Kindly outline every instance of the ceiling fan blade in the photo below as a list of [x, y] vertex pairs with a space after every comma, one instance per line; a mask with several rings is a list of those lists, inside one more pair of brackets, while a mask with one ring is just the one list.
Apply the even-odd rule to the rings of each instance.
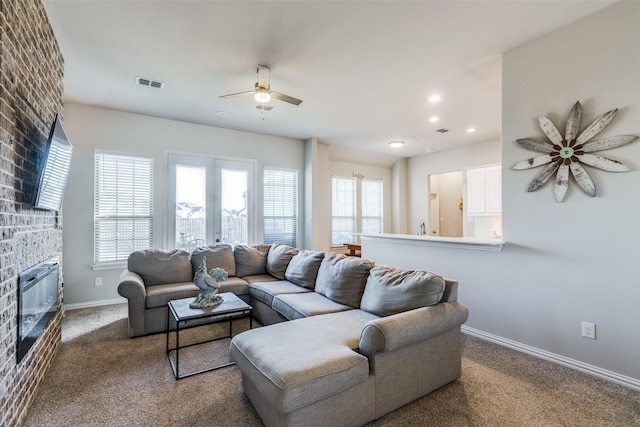
[[236, 93], [224, 95], [219, 96], [219, 98], [229, 98], [243, 95], [254, 94], [255, 91], [247, 91], [243, 92]]
[[264, 88], [268, 90], [269, 89], [270, 69], [268, 66], [260, 65], [258, 65], [257, 74], [258, 81], [256, 86]]
[[303, 101], [299, 99], [290, 96], [274, 91], [270, 91], [270, 93], [271, 97], [280, 100], [294, 105], [298, 105], [302, 103]]

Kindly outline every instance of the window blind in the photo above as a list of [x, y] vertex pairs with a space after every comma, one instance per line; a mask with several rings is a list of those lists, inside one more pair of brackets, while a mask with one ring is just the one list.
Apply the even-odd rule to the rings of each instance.
[[264, 243], [269, 244], [277, 242], [289, 245], [293, 247], [297, 247], [298, 197], [298, 171], [273, 168], [264, 168]]
[[337, 245], [355, 242], [356, 222], [356, 179], [348, 178], [332, 177], [332, 244]]
[[96, 263], [112, 262], [126, 260], [132, 251], [151, 248], [153, 244], [153, 163], [151, 158], [96, 152], [95, 156], [94, 205], [94, 259]]
[[362, 220], [361, 228], [362, 232], [379, 233], [383, 232], [383, 181], [362, 179], [361, 184], [361, 212]]

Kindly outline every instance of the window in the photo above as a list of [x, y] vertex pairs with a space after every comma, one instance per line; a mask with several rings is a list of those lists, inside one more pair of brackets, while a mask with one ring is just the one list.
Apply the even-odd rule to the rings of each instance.
[[332, 177], [332, 245], [338, 245], [355, 242], [356, 224], [356, 180], [353, 178], [346, 178]]
[[151, 248], [153, 244], [153, 160], [149, 158], [100, 152], [95, 153], [94, 203], [94, 261], [99, 264], [126, 260], [132, 251]]
[[332, 245], [339, 245], [356, 242], [356, 232], [367, 232], [378, 233], [383, 231], [383, 181], [378, 180], [332, 177]]
[[383, 230], [383, 181], [362, 179], [361, 184], [361, 216], [361, 230], [364, 234], [366, 232], [373, 233], [381, 233]]
[[264, 243], [269, 244], [278, 242], [295, 247], [297, 246], [297, 219], [298, 197], [297, 199], [298, 174], [298, 170], [290, 170], [270, 168], [264, 168]]

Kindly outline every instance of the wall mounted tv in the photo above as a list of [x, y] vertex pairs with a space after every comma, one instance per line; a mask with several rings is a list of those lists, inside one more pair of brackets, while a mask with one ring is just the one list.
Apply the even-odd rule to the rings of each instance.
[[72, 150], [73, 148], [68, 138], [58, 114], [56, 117], [51, 127], [46, 149], [40, 171], [40, 176], [34, 206], [39, 209], [54, 210], [59, 211], [61, 207], [69, 169], [71, 160]]

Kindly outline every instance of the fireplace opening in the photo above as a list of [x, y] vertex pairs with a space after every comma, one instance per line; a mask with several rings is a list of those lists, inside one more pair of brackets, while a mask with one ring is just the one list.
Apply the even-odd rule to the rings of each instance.
[[17, 364], [19, 363], [42, 334], [58, 310], [59, 263], [58, 258], [54, 257], [35, 266], [19, 274], [18, 322]]

